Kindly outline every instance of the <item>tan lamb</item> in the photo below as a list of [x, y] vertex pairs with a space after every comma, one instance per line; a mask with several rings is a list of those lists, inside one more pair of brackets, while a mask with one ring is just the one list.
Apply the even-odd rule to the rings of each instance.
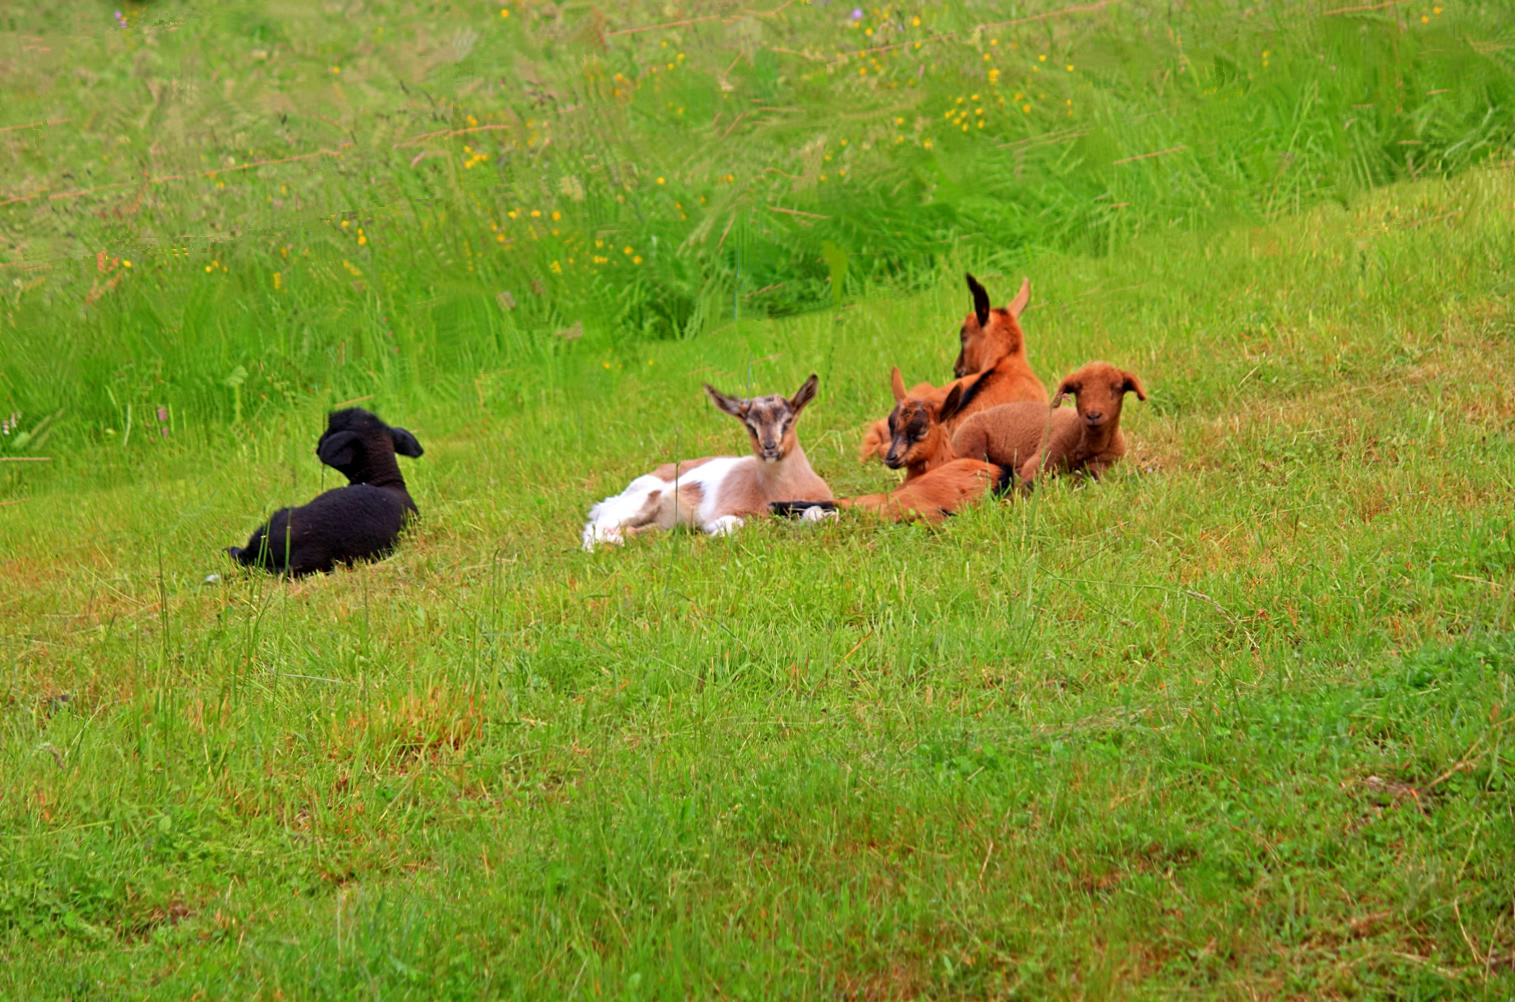
[[[1085, 473], [1096, 479], [1125, 454], [1125, 442], [1118, 425], [1125, 395], [1133, 391], [1140, 401], [1147, 397], [1138, 377], [1104, 362], [1090, 362], [1065, 378], [1059, 385], [1051, 407], [1029, 403], [1006, 404], [973, 414], [958, 427], [951, 439], [951, 456], [974, 458], [1012, 467], [1021, 485], [1028, 486], [1044, 471]], [[1074, 411], [1058, 407], [1068, 394], [1076, 398]]]

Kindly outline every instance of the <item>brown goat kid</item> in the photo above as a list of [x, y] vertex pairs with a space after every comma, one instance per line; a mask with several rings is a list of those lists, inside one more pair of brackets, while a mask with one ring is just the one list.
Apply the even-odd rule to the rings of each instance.
[[956, 459], [948, 462], [906, 482], [899, 488], [890, 492], [824, 501], [802, 501], [774, 502], [770, 506], [773, 513], [814, 519], [811, 508], [827, 512], [843, 509], [869, 510], [888, 520], [939, 522], [988, 494], [1001, 494], [1012, 484], [1014, 471], [1007, 467], [972, 459]]
[[[833, 502], [779, 502], [770, 507], [778, 513], [816, 518], [815, 507], [827, 512], [842, 508], [870, 510], [887, 519], [897, 521], [922, 520], [935, 523], [990, 493], [1001, 494], [1013, 480], [1014, 468], [973, 458], [958, 458], [952, 451], [947, 423], [971, 403], [983, 382], [982, 378], [953, 385], [941, 403], [907, 395], [897, 366], [891, 373], [893, 391], [898, 403], [889, 419], [890, 443], [884, 462], [893, 469], [906, 469], [905, 482], [894, 491], [837, 500]], [[1046, 412], [1046, 405], [1025, 405], [1037, 407]]]
[[[1026, 279], [1015, 298], [1005, 308], [992, 308], [987, 290], [970, 273], [965, 278], [973, 300], [973, 311], [966, 316], [959, 333], [960, 353], [954, 365], [955, 381], [940, 388], [924, 382], [912, 388], [909, 397], [942, 403], [954, 386], [966, 388], [965, 381], [974, 377], [982, 377], [979, 389], [970, 406], [964, 404], [953, 418], [960, 420], [973, 412], [1015, 401], [1047, 402], [1047, 390], [1030, 367], [1019, 318], [1030, 301], [1030, 282]], [[874, 422], [865, 434], [860, 447], [860, 459], [885, 458], [890, 442], [889, 424], [886, 420]]]
[[[1059, 386], [1050, 411], [1043, 405], [1023, 403], [1007, 404], [977, 413], [965, 420], [952, 437], [950, 455], [973, 457], [1012, 467], [1021, 485], [1030, 486], [1043, 471], [1082, 472], [1096, 479], [1125, 454], [1125, 443], [1118, 425], [1125, 394], [1133, 391], [1141, 401], [1147, 396], [1137, 376], [1103, 362], [1090, 362], [1065, 378]], [[1075, 396], [1076, 410], [1058, 409], [1065, 396]]]
[[952, 452], [950, 422], [975, 400], [987, 376], [962, 381], [951, 386], [944, 400], [937, 402], [929, 396], [907, 395], [899, 367], [891, 371], [891, 388], [897, 402], [887, 421], [888, 443], [883, 462], [892, 469], [905, 469], [907, 483], [958, 457]]

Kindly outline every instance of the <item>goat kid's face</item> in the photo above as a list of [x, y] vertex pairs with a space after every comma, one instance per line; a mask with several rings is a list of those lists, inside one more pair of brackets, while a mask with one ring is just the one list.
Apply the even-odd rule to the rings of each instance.
[[783, 460], [799, 447], [794, 425], [801, 411], [815, 397], [819, 379], [813, 373], [795, 395], [789, 398], [776, 394], [753, 398], [737, 398], [727, 395], [706, 383], [706, 391], [719, 409], [741, 421], [749, 434], [754, 454], [765, 462], [775, 463]]
[[907, 398], [900, 370], [896, 366], [891, 373], [892, 389], [897, 402], [888, 420], [891, 439], [885, 458], [885, 464], [892, 469], [900, 469], [918, 462], [928, 461], [942, 446], [946, 432], [945, 421], [959, 410], [966, 401], [961, 386], [954, 386], [941, 406], [919, 398]]
[[936, 438], [942, 426], [937, 419], [936, 408], [928, 402], [917, 399], [908, 399], [899, 402], [891, 413], [888, 422], [891, 438], [884, 462], [890, 469], [900, 469], [916, 461], [925, 459], [933, 453]]
[[961, 378], [990, 368], [1002, 357], [1022, 352], [1025, 342], [1017, 320], [1029, 302], [1030, 290], [1029, 280], [1025, 280], [1017, 296], [1006, 308], [992, 309], [986, 289], [969, 273], [966, 277], [973, 300], [974, 311], [967, 316], [960, 330], [960, 353], [954, 365], [954, 376]]
[[1138, 378], [1133, 374], [1099, 362], [1086, 365], [1064, 379], [1058, 388], [1052, 404], [1054, 408], [1060, 406], [1065, 396], [1072, 395], [1076, 398], [1076, 408], [1082, 423], [1091, 430], [1096, 430], [1108, 424], [1118, 421], [1126, 392], [1134, 392], [1139, 400], [1145, 401], [1146, 395]]

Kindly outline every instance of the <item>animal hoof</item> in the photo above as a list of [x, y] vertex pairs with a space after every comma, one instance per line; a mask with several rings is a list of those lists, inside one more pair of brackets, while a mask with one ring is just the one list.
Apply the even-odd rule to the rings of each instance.
[[712, 536], [725, 536], [733, 534], [744, 525], [744, 520], [738, 516], [722, 516], [706, 526], [707, 533]]
[[817, 522], [839, 518], [838, 509], [816, 506], [806, 509], [801, 516], [802, 521], [809, 522]]

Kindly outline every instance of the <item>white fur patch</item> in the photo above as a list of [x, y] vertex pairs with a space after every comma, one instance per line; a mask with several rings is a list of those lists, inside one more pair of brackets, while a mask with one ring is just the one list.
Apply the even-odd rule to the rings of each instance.
[[[598, 543], [621, 544], [625, 529], [655, 524], [670, 528], [679, 523], [696, 525], [707, 533], [725, 535], [740, 527], [743, 521], [739, 516], [719, 514], [722, 506], [721, 485], [737, 468], [757, 461], [752, 457], [717, 457], [702, 463], [674, 481], [666, 481], [649, 473], [633, 480], [621, 494], [606, 498], [592, 507], [582, 535], [583, 549], [591, 552]], [[698, 486], [702, 497], [689, 520], [677, 502], [678, 487]]]

